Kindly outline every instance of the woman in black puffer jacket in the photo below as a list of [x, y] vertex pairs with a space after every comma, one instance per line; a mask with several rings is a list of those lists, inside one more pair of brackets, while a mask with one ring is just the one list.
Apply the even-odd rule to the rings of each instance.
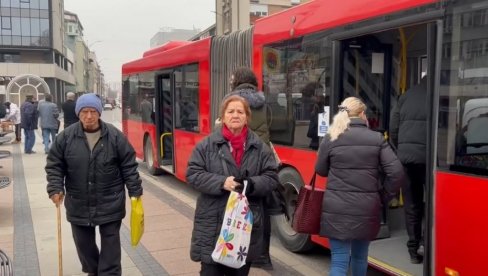
[[[320, 146], [315, 170], [319, 175], [329, 177], [322, 206], [321, 227], [320, 235], [329, 237], [332, 260], [330, 276], [347, 275], [350, 261], [353, 276], [366, 275], [368, 250], [370, 241], [376, 237], [380, 227], [381, 196], [397, 193], [405, 179], [402, 165], [386, 141], [380, 133], [370, 130], [367, 125], [366, 106], [362, 101], [354, 97], [350, 97], [345, 99], [339, 107], [339, 111], [335, 116], [327, 135]], [[378, 183], [383, 171], [385, 177], [384, 186], [380, 187]]]
[[[201, 262], [201, 270], [200, 275], [206, 276], [225, 275], [248, 275], [251, 264], [263, 253], [264, 198], [278, 186], [277, 164], [271, 151], [248, 126], [251, 115], [249, 104], [245, 99], [236, 95], [225, 98], [221, 106], [220, 115], [222, 119], [222, 126], [209, 135], [196, 146], [189, 161], [186, 176], [187, 182], [200, 192], [196, 205], [190, 252], [190, 256], [193, 261]], [[244, 178], [248, 181], [246, 195], [254, 219], [252, 229], [250, 242], [245, 265], [237, 270], [214, 262], [211, 256], [219, 236], [229, 195], [231, 191], [242, 192]], [[236, 254], [237, 247], [233, 247], [229, 252]]]

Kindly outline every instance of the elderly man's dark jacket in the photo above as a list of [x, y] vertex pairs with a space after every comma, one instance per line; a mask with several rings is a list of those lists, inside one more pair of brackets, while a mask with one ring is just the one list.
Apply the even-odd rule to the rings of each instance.
[[74, 224], [91, 226], [99, 225], [114, 221], [120, 220], [125, 217], [125, 185], [130, 196], [139, 197], [142, 193], [141, 181], [137, 169], [138, 165], [135, 159], [135, 152], [124, 135], [115, 127], [100, 120], [101, 128], [101, 137], [90, 153], [88, 142], [80, 122], [61, 132], [56, 138], [47, 157], [46, 171], [48, 184], [47, 189], [49, 196], [65, 191], [65, 204], [67, 211], [67, 220]]
[[[371, 240], [375, 238], [379, 230], [380, 224], [381, 198], [383, 193], [394, 194], [399, 190], [404, 180], [404, 174], [402, 165], [388, 144], [380, 133], [370, 130], [362, 119], [352, 118], [348, 129], [335, 140], [331, 142], [330, 137], [326, 136], [319, 149], [315, 171], [322, 176], [328, 176], [327, 185], [323, 201], [320, 234], [327, 237], [342, 240]], [[379, 182], [383, 173], [385, 177], [383, 185]]]
[[[218, 128], [197, 145], [193, 152], [188, 164], [187, 181], [201, 193], [197, 200], [191, 246], [191, 259], [205, 263], [213, 263], [211, 256], [221, 229], [222, 221], [224, 216], [226, 204], [230, 193], [222, 188], [227, 176], [243, 177], [247, 174], [254, 185], [252, 191], [247, 195], [254, 219], [249, 250], [246, 261], [251, 261], [261, 255], [263, 243], [263, 199], [278, 186], [277, 164], [269, 147], [265, 145], [255, 133], [249, 130], [240, 168], [238, 168], [231, 154], [228, 143], [221, 134], [221, 128]], [[222, 159], [228, 168], [229, 176], [224, 172]]]

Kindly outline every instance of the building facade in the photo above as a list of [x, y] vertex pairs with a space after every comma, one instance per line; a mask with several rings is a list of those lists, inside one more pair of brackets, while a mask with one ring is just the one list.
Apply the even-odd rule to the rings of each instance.
[[[62, 0], [1, 0], [0, 5], [0, 92], [0, 100], [8, 100], [19, 104], [23, 102], [26, 94], [32, 94], [39, 99], [43, 99], [45, 93], [52, 93], [54, 102], [63, 102], [67, 86], [76, 84], [73, 72], [74, 54], [69, 48], [65, 47], [64, 38], [64, 5]], [[18, 77], [22, 75], [31, 75], [38, 76], [49, 86], [49, 91], [39, 90], [36, 86], [25, 83], [29, 78], [23, 79]], [[12, 85], [12, 91], [7, 91], [8, 84], [15, 78], [19, 83]]]
[[247, 1], [229, 0], [216, 0], [216, 29], [215, 33], [218, 35], [225, 35], [235, 31], [245, 29], [254, 24], [257, 19], [282, 11], [296, 5], [310, 1], [311, 0], [251, 0]]
[[166, 27], [164, 27], [151, 38], [150, 43], [150, 48], [154, 48], [163, 44], [169, 41], [181, 41], [188, 40], [198, 34], [201, 31], [198, 29], [189, 30], [185, 29], [178, 29]]

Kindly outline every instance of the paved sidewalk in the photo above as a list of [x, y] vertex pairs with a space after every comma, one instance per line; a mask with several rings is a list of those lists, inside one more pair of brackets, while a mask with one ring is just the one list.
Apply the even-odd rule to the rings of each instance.
[[[13, 145], [1, 145], [0, 149], [11, 150], [12, 157], [0, 160], [0, 175], [6, 175], [13, 178], [13, 183], [8, 187], [0, 190], [0, 248], [14, 258], [15, 276], [58, 275], [58, 265], [56, 209], [46, 195], [46, 181], [44, 169], [46, 155], [43, 152], [42, 139], [37, 131], [35, 149], [37, 154], [23, 154], [23, 144]], [[141, 174], [144, 186], [145, 230], [141, 243], [137, 248], [131, 248], [130, 243], [129, 216], [124, 219], [121, 231], [123, 275], [135, 276], [140, 275], [199, 275], [200, 264], [190, 261], [189, 251], [194, 205], [194, 200], [168, 188], [158, 179]], [[320, 275], [316, 272], [296, 262], [285, 252], [273, 251], [273, 260], [275, 268], [272, 274], [259, 269], [252, 269], [250, 275]], [[63, 261], [64, 275], [83, 275], [71, 234], [70, 224], [65, 220], [65, 211], [64, 206], [62, 210]], [[128, 215], [130, 213], [130, 203], [128, 199], [127, 204]]]

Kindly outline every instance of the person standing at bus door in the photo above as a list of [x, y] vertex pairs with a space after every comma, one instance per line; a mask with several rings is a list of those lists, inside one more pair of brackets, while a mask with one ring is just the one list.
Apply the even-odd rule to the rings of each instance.
[[12, 143], [20, 143], [21, 141], [21, 116], [19, 107], [14, 103], [8, 102], [3, 103], [8, 110], [8, 114], [7, 112], [5, 119], [10, 121], [14, 123], [15, 127], [15, 134], [16, 138], [14, 142]]
[[[230, 82], [231, 93], [227, 94], [227, 96], [236, 95], [243, 97], [249, 103], [252, 113], [252, 117], [248, 127], [257, 134], [264, 143], [270, 146], [270, 139], [269, 128], [267, 123], [267, 119], [265, 105], [265, 97], [263, 92], [256, 89], [258, 85], [256, 76], [250, 68], [244, 67], [236, 68], [231, 75]], [[270, 195], [265, 202], [265, 211], [266, 215], [264, 218], [264, 251], [260, 258], [256, 260], [252, 263], [252, 266], [262, 268], [268, 270], [272, 270], [273, 268], [270, 256], [271, 221], [270, 215], [277, 215], [282, 214], [282, 209], [278, 202], [274, 201]]]
[[[101, 101], [94, 93], [82, 95], [77, 101], [75, 111], [81, 121], [74, 124], [60, 133], [56, 138], [47, 157], [47, 162], [45, 167], [47, 182], [47, 193], [55, 205], [59, 207], [65, 197], [66, 216], [71, 225], [73, 238], [82, 267], [82, 271], [91, 275], [122, 275], [120, 231], [122, 221], [126, 213], [125, 205], [126, 201], [125, 186], [130, 197], [140, 197], [143, 192], [134, 150], [123, 133], [112, 125], [101, 120], [102, 106]], [[96, 242], [96, 227], [99, 228], [101, 246], [100, 251]]]
[[[191, 244], [190, 256], [193, 261], [201, 262], [200, 276], [234, 275], [244, 276], [249, 274], [251, 263], [262, 255], [263, 245], [263, 213], [265, 197], [276, 188], [278, 184], [277, 165], [272, 152], [248, 126], [251, 115], [251, 110], [247, 101], [240, 96], [234, 95], [224, 99], [220, 108], [220, 118], [222, 118], [222, 126], [217, 128], [196, 146], [189, 161], [186, 176], [188, 183], [201, 193], [198, 198], [195, 213]], [[246, 193], [254, 219], [251, 235], [251, 239], [245, 265], [239, 269], [234, 269], [214, 262], [211, 256], [221, 229], [222, 221], [230, 191], [242, 192], [244, 179], [248, 181]]]
[[[330, 276], [346, 276], [351, 264], [352, 276], [366, 276], [368, 263], [367, 257], [370, 241], [376, 238], [380, 228], [380, 222], [382, 199], [388, 198], [397, 193], [404, 181], [404, 174], [402, 165], [381, 133], [369, 129], [367, 125], [366, 106], [360, 99], [353, 97], [348, 97], [341, 103], [327, 134], [320, 145], [315, 170], [317, 174], [329, 177], [322, 205], [322, 209], [320, 235], [329, 238], [331, 254]], [[383, 189], [379, 190], [378, 182], [383, 173], [385, 177]]]
[[64, 129], [65, 129], [71, 125], [77, 123], [79, 120], [77, 115], [75, 111], [76, 104], [75, 99], [75, 93], [69, 91], [66, 95], [66, 100], [62, 105], [63, 114], [64, 118]]
[[36, 128], [37, 130], [38, 118], [37, 104], [35, 101], [33, 95], [26, 95], [26, 99], [24, 103], [20, 106], [21, 120], [21, 126], [24, 130], [24, 152], [27, 154], [32, 154], [36, 152], [32, 150], [35, 143], [35, 134], [34, 132]]
[[393, 145], [397, 147], [397, 154], [404, 167], [407, 176], [407, 180], [405, 186], [402, 190], [404, 197], [404, 209], [408, 239], [407, 246], [411, 262], [415, 264], [423, 262], [423, 258], [419, 250], [422, 240], [422, 222], [424, 214], [424, 188], [426, 179], [427, 108], [426, 104], [427, 84], [427, 77], [423, 77], [418, 85], [414, 86], [408, 90], [399, 99], [392, 112], [389, 129], [390, 129], [390, 137]]
[[40, 126], [41, 126], [44, 149], [45, 153], [48, 154], [50, 146], [50, 142], [55, 140], [56, 135], [59, 127], [58, 122], [59, 113], [57, 105], [52, 102], [52, 95], [46, 93], [45, 100], [39, 103], [38, 109], [40, 120]]

